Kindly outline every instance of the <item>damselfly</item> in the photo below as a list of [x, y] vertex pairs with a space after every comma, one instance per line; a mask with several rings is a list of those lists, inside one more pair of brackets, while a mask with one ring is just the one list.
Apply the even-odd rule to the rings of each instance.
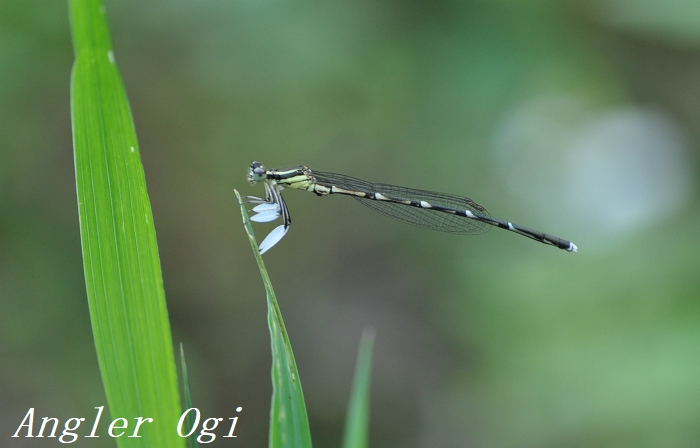
[[270, 222], [282, 216], [283, 224], [274, 229], [261, 243], [259, 249], [261, 254], [267, 251], [283, 238], [291, 225], [291, 216], [280, 191], [286, 188], [310, 191], [319, 196], [334, 194], [349, 195], [369, 207], [385, 215], [410, 224], [434, 230], [460, 234], [477, 234], [485, 232], [492, 226], [508, 230], [540, 242], [572, 252], [577, 252], [577, 246], [572, 242], [538, 231], [491, 217], [485, 208], [468, 198], [459, 196], [384, 184], [375, 184], [344, 175], [316, 171], [304, 166], [295, 166], [290, 168], [266, 170], [260, 162], [252, 162], [247, 178], [251, 183], [264, 182], [266, 195], [265, 199], [247, 196], [247, 202], [259, 204], [251, 210], [256, 213], [249, 220], [256, 222]]

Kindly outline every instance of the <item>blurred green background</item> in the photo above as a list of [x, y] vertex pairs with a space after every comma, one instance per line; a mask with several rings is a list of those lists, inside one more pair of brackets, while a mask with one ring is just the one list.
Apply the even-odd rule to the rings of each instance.
[[[155, 218], [174, 340], [185, 345], [195, 402], [206, 417], [239, 417], [236, 440], [217, 439], [218, 446], [266, 447], [270, 399], [270, 352], [264, 293], [231, 189], [262, 196], [262, 186], [248, 185], [244, 174], [253, 159], [271, 168], [299, 164], [374, 181], [466, 195], [488, 208], [492, 215], [575, 241], [580, 253], [570, 254], [497, 229], [474, 238], [433, 232], [392, 221], [347, 198], [286, 192], [294, 224], [285, 239], [265, 255], [296, 355], [316, 447], [339, 446], [359, 335], [366, 325], [376, 328], [370, 443], [371, 447], [700, 447], [700, 217], [698, 195], [700, 120], [700, 3], [679, 0], [459, 1], [143, 1], [106, 2], [117, 62], [130, 97]], [[94, 418], [94, 407], [105, 405], [89, 322], [82, 269], [71, 140], [69, 77], [73, 58], [66, 2], [9, 1], [0, 18], [0, 446], [56, 446], [56, 439], [10, 439], [30, 406], [41, 416]], [[100, 439], [80, 439], [72, 446], [115, 447], [103, 426]], [[274, 225], [256, 225], [259, 240]]]

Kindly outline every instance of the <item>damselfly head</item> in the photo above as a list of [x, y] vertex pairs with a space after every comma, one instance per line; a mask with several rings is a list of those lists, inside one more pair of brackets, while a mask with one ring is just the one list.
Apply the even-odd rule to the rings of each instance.
[[248, 175], [248, 179], [251, 184], [255, 184], [257, 182], [262, 181], [266, 179], [266, 174], [265, 176], [266, 171], [264, 167], [260, 162], [255, 161], [251, 163], [250, 169]]

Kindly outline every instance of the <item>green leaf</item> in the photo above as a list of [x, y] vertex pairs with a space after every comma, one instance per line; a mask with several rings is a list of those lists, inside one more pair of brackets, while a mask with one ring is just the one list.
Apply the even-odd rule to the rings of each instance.
[[272, 356], [272, 377], [273, 389], [269, 441], [270, 448], [279, 448], [283, 447], [298, 448], [312, 447], [307, 414], [300, 381], [291, 346], [282, 317], [270, 279], [258, 249], [258, 244], [248, 217], [247, 211], [239, 193], [234, 190], [240, 206], [244, 225], [246, 231], [257, 262], [267, 295], [268, 311], [268, 324], [271, 336]]
[[[77, 190], [85, 278], [89, 308], [98, 361], [112, 419], [125, 418], [130, 423], [123, 436], [115, 439], [120, 447], [185, 447], [185, 441], [177, 435], [176, 426], [181, 413], [176, 369], [152, 215], [133, 122], [126, 94], [115, 63], [104, 6], [99, 0], [75, 0], [70, 2], [71, 27], [76, 57], [71, 78], [71, 106]], [[132, 437], [137, 417], [154, 419], [140, 427], [141, 438]]]
[[[185, 408], [188, 410], [194, 407], [192, 399], [186, 362], [183, 346], [181, 342], [180, 347], [180, 351], [181, 367], [183, 388], [185, 403]], [[197, 448], [198, 446], [196, 430], [187, 438], [188, 448]], [[192, 412], [189, 412], [185, 418], [184, 427], [187, 428], [192, 428], [195, 420]]]
[[369, 418], [370, 389], [371, 377], [371, 364], [374, 340], [374, 330], [365, 329], [362, 334], [355, 371], [352, 390], [346, 418], [345, 432], [343, 439], [343, 448], [366, 448], [368, 444]]

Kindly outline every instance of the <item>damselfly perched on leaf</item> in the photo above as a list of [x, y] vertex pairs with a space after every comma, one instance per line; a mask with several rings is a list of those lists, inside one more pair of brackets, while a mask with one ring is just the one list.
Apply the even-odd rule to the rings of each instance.
[[266, 195], [265, 199], [247, 196], [247, 202], [259, 204], [252, 209], [256, 214], [249, 219], [255, 222], [270, 222], [282, 216], [283, 224], [277, 227], [264, 239], [259, 248], [261, 254], [267, 251], [283, 238], [287, 232], [291, 223], [289, 211], [281, 194], [282, 189], [288, 188], [310, 191], [319, 196], [334, 194], [349, 195], [369, 207], [385, 215], [410, 224], [434, 230], [462, 234], [477, 234], [485, 232], [492, 226], [508, 230], [542, 243], [550, 245], [572, 252], [577, 252], [577, 246], [572, 242], [538, 231], [491, 217], [484, 207], [465, 197], [384, 184], [375, 184], [344, 175], [316, 171], [304, 166], [295, 166], [290, 168], [266, 170], [260, 162], [252, 162], [247, 178], [251, 183], [264, 182]]

